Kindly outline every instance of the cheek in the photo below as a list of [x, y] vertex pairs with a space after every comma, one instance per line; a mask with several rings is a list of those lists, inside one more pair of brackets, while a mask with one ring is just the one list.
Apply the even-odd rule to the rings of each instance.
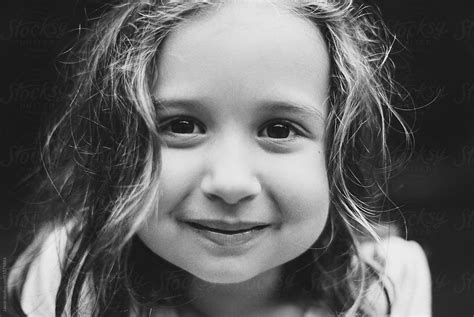
[[162, 168], [160, 176], [160, 191], [159, 212], [161, 215], [170, 213], [172, 210], [176, 209], [177, 205], [185, 199], [199, 184], [200, 174], [202, 170], [200, 160], [196, 159], [200, 156], [191, 154], [183, 155], [180, 150], [172, 149], [164, 149], [162, 152]]
[[200, 167], [201, 162], [197, 159], [199, 155], [183, 155], [183, 152], [178, 149], [174, 149], [162, 148], [162, 163], [161, 172], [159, 178], [159, 200], [158, 207], [143, 227], [139, 230], [138, 235], [141, 239], [154, 253], [175, 264], [189, 263], [189, 258], [185, 256], [190, 252], [178, 240], [181, 230], [176, 223], [175, 218], [180, 209], [180, 205], [185, 201], [196, 187], [199, 180]]
[[295, 155], [291, 157], [280, 158], [278, 161], [274, 161], [275, 166], [267, 167], [273, 171], [272, 176], [268, 181], [271, 192], [281, 215], [282, 221], [286, 227], [287, 233], [294, 236], [295, 241], [310, 245], [316, 241], [323, 229], [327, 219], [329, 210], [329, 194], [327, 174], [323, 155], [317, 154], [302, 153], [301, 155]]

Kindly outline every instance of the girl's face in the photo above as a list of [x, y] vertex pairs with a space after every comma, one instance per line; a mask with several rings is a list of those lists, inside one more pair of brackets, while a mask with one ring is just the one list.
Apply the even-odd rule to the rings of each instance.
[[325, 43], [318, 29], [311, 23], [270, 3], [235, 2], [224, 5], [215, 11], [186, 22], [168, 37], [161, 53], [154, 98], [161, 102], [158, 111], [163, 141], [160, 201], [159, 208], [139, 231], [140, 238], [156, 254], [205, 281], [219, 283], [235, 283], [248, 280], [299, 256], [317, 240], [327, 220], [329, 204], [328, 184], [325, 160], [324, 134], [329, 82], [329, 58]]

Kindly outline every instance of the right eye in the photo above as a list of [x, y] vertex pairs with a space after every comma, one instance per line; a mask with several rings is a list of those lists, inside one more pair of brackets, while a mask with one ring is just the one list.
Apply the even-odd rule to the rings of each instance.
[[206, 133], [204, 129], [195, 119], [189, 118], [174, 118], [167, 121], [160, 125], [160, 131], [164, 133], [173, 134], [201, 134]]

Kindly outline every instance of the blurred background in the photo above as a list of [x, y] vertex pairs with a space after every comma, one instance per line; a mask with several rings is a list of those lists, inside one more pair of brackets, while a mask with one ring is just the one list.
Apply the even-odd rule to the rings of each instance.
[[[404, 215], [409, 239], [418, 241], [427, 253], [432, 275], [434, 316], [474, 316], [474, 1], [408, 0], [373, 0], [379, 7], [386, 22], [400, 42], [395, 44], [393, 58], [397, 67], [395, 77], [412, 96], [414, 106], [419, 108], [416, 113], [403, 112], [403, 116], [414, 124], [415, 148], [409, 163], [390, 181], [390, 195]], [[30, 224], [19, 214], [25, 195], [18, 182], [38, 163], [38, 135], [42, 121], [52, 110], [62, 106], [63, 89], [58, 80], [57, 60], [59, 55], [71, 45], [77, 36], [77, 29], [88, 19], [99, 15], [101, 6], [107, 1], [87, 0], [9, 0], [0, 2], [0, 145], [0, 199], [2, 206], [0, 213], [0, 257], [2, 261], [0, 293], [4, 299], [4, 291], [7, 263], [16, 247], [15, 236], [19, 229]], [[0, 310], [2, 317], [6, 309], [4, 301]]]

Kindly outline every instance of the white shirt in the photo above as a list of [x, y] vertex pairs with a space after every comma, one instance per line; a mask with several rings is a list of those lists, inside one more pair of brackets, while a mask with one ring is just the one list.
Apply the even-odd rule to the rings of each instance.
[[[431, 316], [431, 282], [428, 264], [423, 250], [416, 242], [404, 240], [398, 237], [392, 237], [377, 244], [373, 243], [365, 243], [362, 248], [362, 253], [364, 257], [385, 261], [385, 272], [394, 284], [394, 294], [390, 294], [392, 302], [391, 316], [399, 317], [423, 317]], [[55, 300], [60, 281], [60, 264], [63, 257], [66, 240], [66, 232], [64, 228], [53, 231], [44, 242], [41, 252], [31, 265], [24, 285], [21, 300], [21, 305], [27, 316], [40, 317], [55, 316]], [[309, 311], [304, 317], [321, 316], [317, 311]], [[385, 294], [374, 294], [384, 299]], [[165, 316], [177, 315], [171, 312]]]

